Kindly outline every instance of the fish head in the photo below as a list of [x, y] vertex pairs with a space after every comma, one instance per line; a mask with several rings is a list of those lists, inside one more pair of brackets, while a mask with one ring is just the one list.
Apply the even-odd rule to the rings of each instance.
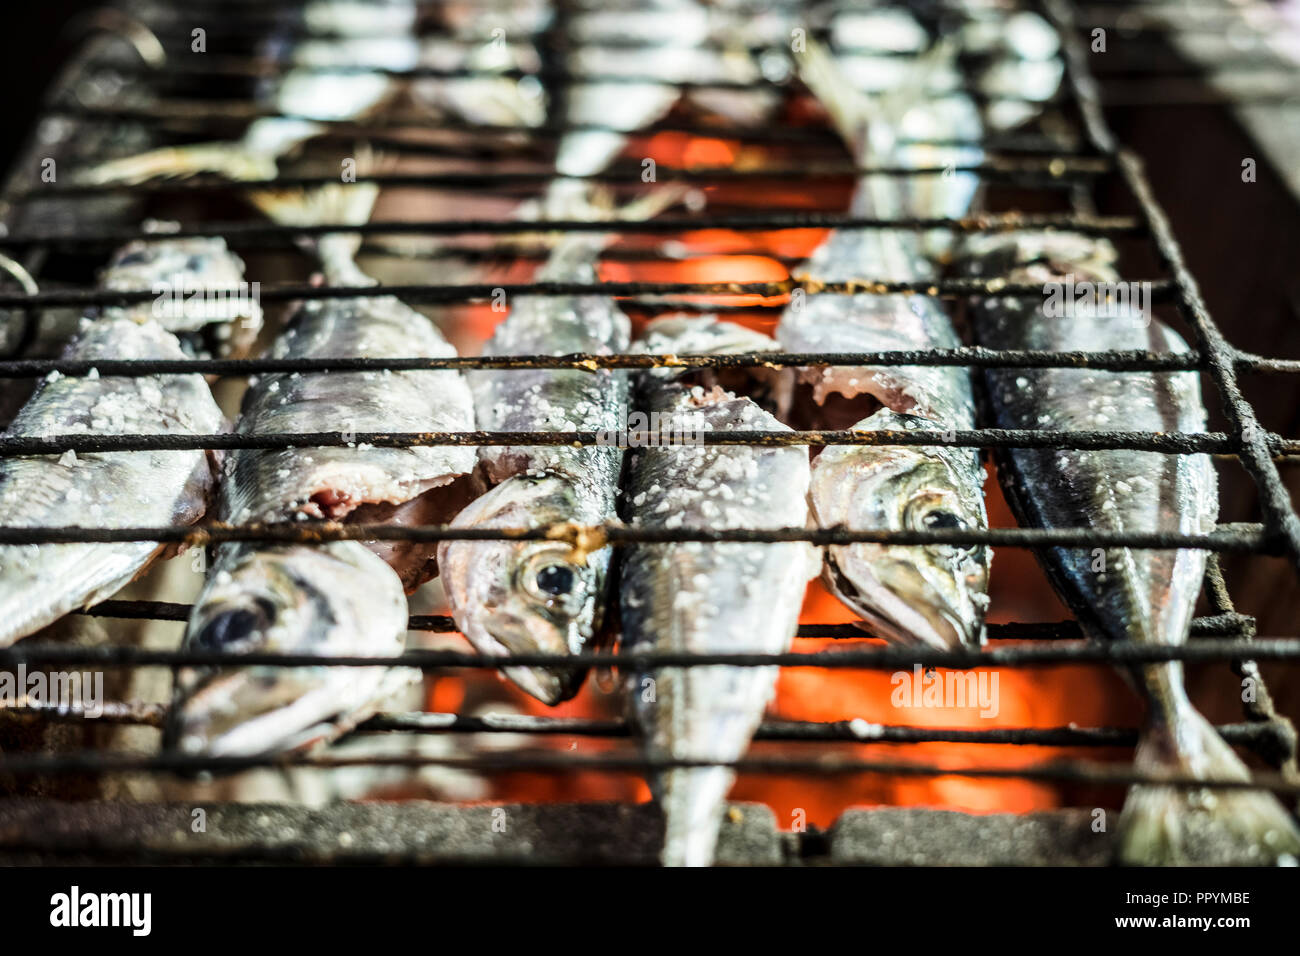
[[121, 247], [99, 276], [101, 284], [107, 290], [129, 290], [150, 289], [159, 296], [156, 300], [128, 307], [126, 313], [138, 321], [155, 320], [170, 331], [194, 330], [209, 325], [239, 322], [239, 328], [250, 335], [260, 328], [263, 316], [256, 290], [245, 283], [245, 264], [220, 237], [189, 237], [148, 242], [136, 241]]
[[[438, 568], [456, 624], [478, 652], [490, 656], [542, 653], [564, 655], [579, 654], [593, 642], [601, 624], [609, 548], [582, 555], [564, 541], [461, 540], [445, 542], [438, 550]], [[505, 480], [462, 511], [452, 524], [457, 528], [519, 528], [573, 521], [588, 510], [583, 490], [570, 480], [553, 475], [517, 475]], [[517, 685], [543, 702], [553, 705], [574, 696], [586, 675], [581, 669], [558, 667], [508, 667], [504, 671]]]
[[[828, 546], [824, 568], [825, 583], [842, 601], [861, 616], [869, 629], [890, 641], [944, 648], [978, 645], [982, 640], [990, 557], [988, 547], [951, 545], [911, 546], [871, 543]], [[958, 461], [966, 450], [910, 447], [872, 448], [837, 446], [824, 450], [814, 462], [810, 498], [818, 526], [862, 530], [875, 529], [916, 531], [983, 528], [987, 525], [976, 461]]]
[[[379, 656], [397, 655], [402, 651], [406, 622], [405, 596], [399, 579], [382, 561], [357, 542], [335, 542], [323, 547], [295, 546], [246, 551], [215, 568], [191, 613], [185, 639], [186, 650], [222, 654], [261, 653]], [[186, 669], [177, 675], [178, 698], [167, 729], [168, 744], [184, 752], [211, 755], [259, 753], [280, 750], [305, 731], [346, 711], [375, 677], [368, 668], [251, 666], [225, 669]]]

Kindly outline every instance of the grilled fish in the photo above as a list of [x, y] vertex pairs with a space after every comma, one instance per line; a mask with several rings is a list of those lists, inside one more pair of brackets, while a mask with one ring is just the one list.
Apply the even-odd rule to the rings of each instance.
[[[448, 541], [439, 546], [438, 559], [451, 610], [462, 633], [482, 655], [522, 653], [578, 654], [593, 643], [602, 626], [611, 552], [608, 547], [579, 555], [560, 541]], [[615, 517], [615, 496], [623, 455], [617, 440], [592, 447], [537, 446], [483, 447], [479, 454], [494, 488], [466, 508], [452, 523], [457, 528], [526, 527], [552, 523], [603, 524]], [[626, 417], [629, 384], [623, 370], [511, 369], [470, 372], [480, 429], [512, 431], [593, 431], [615, 434]], [[612, 299], [603, 296], [521, 296], [485, 346], [484, 355], [615, 353], [627, 351], [631, 323]], [[610, 236], [598, 233], [572, 233], [561, 240], [537, 275], [539, 281], [596, 282], [596, 260]], [[576, 694], [585, 675], [577, 670], [511, 667], [505, 673], [528, 693], [552, 705]], [[599, 215], [580, 194], [570, 194], [569, 205], [578, 204], [578, 215]], [[627, 215], [643, 215], [653, 207], [644, 206]], [[552, 188], [549, 201], [555, 202], [562, 192]], [[552, 209], [553, 215], [576, 214]]]
[[[474, 449], [455, 446], [416, 446], [399, 448], [357, 447], [290, 448], [233, 457], [233, 481], [226, 484], [232, 521], [269, 520], [274, 516], [297, 512], [305, 517], [385, 523], [437, 524], [451, 518], [471, 491]], [[245, 396], [239, 432], [466, 432], [474, 428], [473, 397], [461, 373], [452, 370], [272, 374], [261, 379]], [[322, 299], [306, 302], [274, 345], [270, 354], [277, 358], [448, 358], [457, 354], [429, 319], [391, 295], [352, 299]], [[276, 221], [299, 225], [326, 221], [365, 222], [378, 192], [373, 183], [328, 186], [314, 192], [257, 193], [252, 199]], [[355, 264], [359, 237], [333, 233], [310, 243], [329, 285], [363, 287], [377, 284]], [[409, 591], [432, 576], [434, 545], [411, 542], [374, 542], [369, 547], [390, 562]]]
[[[917, 547], [864, 543], [827, 547], [823, 577], [828, 587], [863, 620], [862, 627], [892, 641], [948, 648], [982, 641], [990, 552], [985, 547]], [[978, 453], [963, 448], [831, 446], [813, 458], [810, 502], [814, 519], [821, 528], [920, 530], [987, 527]], [[829, 367], [801, 372], [826, 425], [833, 405], [850, 399], [848, 425], [856, 430], [965, 430], [974, 426], [974, 405], [968, 372], [958, 367]], [[797, 352], [853, 352], [951, 349], [962, 344], [939, 300], [925, 295], [813, 295], [792, 302], [781, 317], [776, 336], [787, 350]], [[823, 102], [859, 163], [917, 163], [916, 151], [894, 148], [899, 129], [956, 119], [946, 106], [936, 112], [924, 108], [924, 69], [885, 104], [874, 106], [855, 95], [830, 56], [812, 43], [800, 63], [801, 74]], [[880, 279], [906, 281], [932, 279], [937, 273], [922, 236], [904, 230], [835, 230], [813, 254], [803, 271], [821, 281]], [[863, 176], [854, 195], [853, 216], [952, 216], [962, 214], [973, 198], [976, 182], [968, 173], [916, 177], [906, 190], [881, 174]], [[943, 138], [962, 135], [960, 125]]]
[[[742, 124], [760, 123], [779, 106], [781, 98], [761, 85], [762, 72], [745, 47], [769, 39], [788, 42], [794, 18], [747, 9], [738, 12], [692, 0], [673, 0], [652, 10], [587, 8], [572, 15], [567, 25], [575, 47], [566, 55], [566, 66], [578, 79], [567, 88], [563, 119], [576, 129], [564, 133], [557, 149], [556, 170], [563, 176], [586, 177], [604, 170], [626, 146], [628, 135], [663, 119], [683, 99], [707, 111]], [[752, 84], [752, 89], [730, 88], [737, 84]], [[643, 45], [629, 47], [624, 41], [631, 39]], [[719, 49], [707, 45], [710, 38], [718, 41]]]
[[[1039, 16], [1029, 12], [988, 11], [968, 19], [950, 36], [963, 53], [971, 54], [974, 64], [970, 76], [964, 76], [956, 63], [942, 64], [930, 74], [928, 109], [944, 109], [949, 98], [963, 113], [967, 108], [964, 94], [953, 92], [968, 84], [987, 99], [982, 111], [982, 124], [993, 130], [1007, 130], [1024, 123], [1041, 112], [1043, 104], [1057, 92], [1065, 69], [1059, 54], [1059, 38], [1054, 28]], [[831, 18], [831, 40], [838, 62], [855, 89], [867, 94], [882, 94], [906, 82], [911, 65], [906, 55], [920, 55], [931, 45], [927, 30], [909, 10], [884, 7], [866, 10], [837, 10]]]
[[[135, 451], [4, 458], [0, 462], [0, 524], [6, 527], [83, 526], [99, 528], [191, 525], [204, 514], [213, 478], [208, 454], [198, 451]], [[6, 437], [50, 437], [69, 434], [210, 434], [222, 430], [222, 415], [200, 374], [126, 377], [62, 377], [52, 372], [6, 430]], [[70, 612], [106, 599], [149, 567], [166, 548], [143, 542], [0, 545], [0, 646], [6, 646]], [[174, 360], [186, 357], [175, 337], [153, 322], [140, 323], [119, 315], [90, 322], [64, 353], [67, 360]]]
[[[656, 68], [664, 68], [665, 58], [653, 43], [642, 50], [622, 48], [620, 62], [627, 75], [639, 80], [623, 82], [576, 81], [566, 91], [564, 120], [573, 127], [602, 126], [608, 129], [577, 129], [564, 133], [557, 147], [556, 170], [563, 176], [576, 177], [589, 176], [604, 170], [626, 146], [627, 134], [655, 122], [668, 113], [682, 93], [669, 77], [658, 83]], [[579, 43], [596, 47], [602, 40], [636, 38], [644, 42], [647, 37], [672, 46], [678, 53], [699, 43], [707, 35], [708, 25], [706, 10], [693, 0], [674, 0], [670, 7], [660, 10], [585, 10], [570, 19], [570, 35]], [[609, 66], [608, 59], [597, 50], [584, 51], [580, 46], [573, 56], [572, 70], [579, 74]], [[675, 64], [679, 58], [668, 57]]]
[[[1015, 448], [999, 454], [999, 477], [1022, 524], [1043, 528], [1093, 528], [1099, 531], [1209, 533], [1217, 518], [1217, 482], [1209, 456], [1130, 451]], [[1203, 433], [1207, 423], [1196, 374], [1053, 369], [986, 370], [989, 401], [998, 427], [1018, 429], [1121, 429], [1157, 433]], [[1205, 567], [1204, 551], [1113, 548], [1095, 551], [1055, 548], [1038, 554], [1057, 590], [1092, 637], [1157, 645], [1185, 643]], [[1274, 796], [1250, 792], [1199, 792], [1157, 787], [1134, 787], [1121, 815], [1123, 861], [1134, 864], [1188, 863], [1206, 825], [1221, 826], [1240, 839], [1245, 852], [1258, 861], [1300, 855], [1300, 830]], [[1100, 302], [1063, 317], [1045, 312], [1045, 299], [996, 297], [975, 305], [973, 315], [979, 342], [995, 349], [1186, 351], [1178, 334], [1128, 303]], [[1179, 662], [1138, 667], [1134, 678], [1148, 700], [1147, 718], [1135, 757], [1138, 768], [1172, 770], [1209, 779], [1249, 780], [1247, 768], [1188, 700]], [[1044, 292], [1070, 278], [1116, 288], [1115, 249], [1105, 240], [1066, 233], [1026, 233], [970, 240], [966, 268], [973, 275], [1005, 277], [1009, 282], [1044, 283]]]
[[[322, 547], [222, 544], [188, 623], [184, 646], [198, 650], [387, 657], [402, 651], [407, 615], [403, 585], [413, 588], [425, 577], [429, 550], [344, 541]], [[350, 447], [236, 450], [226, 459], [219, 498], [219, 519], [239, 524], [313, 518], [373, 518], [378, 508], [388, 521], [413, 518], [440, 524], [451, 484], [473, 469], [473, 450], [448, 446], [394, 448]], [[293, 750], [336, 737], [370, 713], [388, 694], [417, 676], [406, 668], [253, 668], [224, 672], [190, 670], [181, 675], [167, 742], [190, 753], [234, 755]], [[341, 431], [465, 431], [472, 428], [472, 398], [460, 374], [448, 371], [277, 373], [260, 378], [247, 392], [237, 430], [241, 434]], [[427, 319], [391, 296], [315, 300], [303, 306], [271, 351], [280, 358], [449, 356], [453, 352]], [[308, 197], [296, 193], [259, 195], [257, 202], [279, 219], [303, 222], [327, 213], [347, 222], [364, 221], [375, 198], [371, 184], [332, 187]], [[328, 282], [353, 285], [374, 284], [355, 264], [357, 238], [336, 234], [320, 238], [314, 247]]]
[[[623, 652], [776, 653], [787, 651], [795, 634], [805, 585], [820, 566], [814, 550], [804, 543], [685, 543], [629, 545], [624, 560], [620, 594]], [[806, 525], [809, 461], [802, 447], [709, 446], [685, 444], [641, 447], [631, 454], [623, 510], [630, 526], [646, 528], [785, 528]], [[744, 754], [776, 687], [777, 667], [700, 666], [662, 669], [630, 675], [627, 685], [631, 716], [651, 760], [736, 761]], [[728, 766], [671, 768], [651, 773], [651, 786], [666, 816], [665, 865], [708, 865], [712, 861], [726, 798], [736, 774]], [[669, 420], [674, 434], [683, 436], [723, 430], [781, 430], [785, 427], [751, 400], [714, 387], [679, 382], [661, 372], [640, 377], [638, 407]], [[737, 351], [753, 348], [752, 332], [734, 339]], [[653, 343], [656, 351], [669, 344], [662, 332]]]

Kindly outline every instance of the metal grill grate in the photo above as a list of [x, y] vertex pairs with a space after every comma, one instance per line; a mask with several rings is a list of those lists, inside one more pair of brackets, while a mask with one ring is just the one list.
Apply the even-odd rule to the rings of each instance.
[[[953, 220], [907, 220], [901, 226], [972, 233], [1039, 227], [1142, 240], [1163, 275], [1150, 277], [1156, 300], [1175, 308], [1194, 335], [1194, 352], [996, 352], [977, 347], [921, 352], [707, 356], [518, 356], [493, 358], [288, 360], [267, 358], [94, 362], [100, 375], [135, 376], [188, 372], [236, 378], [280, 371], [508, 368], [595, 368], [914, 365], [1200, 371], [1215, 384], [1228, 430], [1203, 434], [1044, 430], [727, 432], [704, 434], [707, 444], [853, 444], [1132, 449], [1174, 454], [1208, 453], [1238, 462], [1258, 489], [1262, 521], [1222, 525], [1210, 534], [1131, 534], [1011, 528], [912, 531], [649, 529], [620, 527], [481, 530], [328, 523], [170, 528], [0, 528], [0, 543], [143, 540], [198, 545], [235, 540], [318, 542], [343, 539], [574, 538], [583, 533], [614, 544], [674, 541], [779, 541], [986, 544], [998, 547], [1195, 547], [1210, 551], [1205, 592], [1212, 613], [1195, 621], [1185, 647], [1145, 647], [1085, 642], [1076, 623], [992, 625], [990, 638], [1035, 642], [976, 651], [908, 650], [871, 646], [767, 656], [586, 653], [578, 657], [527, 655], [488, 659], [453, 651], [410, 651], [396, 659], [237, 655], [22, 642], [0, 651], [0, 666], [90, 666], [106, 668], [331, 664], [342, 667], [395, 663], [430, 670], [521, 665], [641, 667], [714, 663], [829, 668], [1031, 666], [1055, 663], [1123, 664], [1152, 661], [1223, 661], [1259, 681], [1257, 660], [1300, 660], [1300, 639], [1256, 639], [1253, 619], [1236, 611], [1216, 559], [1219, 552], [1283, 557], [1300, 575], [1300, 523], [1277, 468], [1300, 454], [1300, 441], [1266, 431], [1239, 388], [1240, 375], [1300, 373], [1300, 362], [1248, 354], [1232, 347], [1211, 318], [1138, 160], [1115, 143], [1102, 117], [1099, 86], [1089, 74], [1072, 11], [1062, 0], [1047, 0], [1042, 9], [1061, 31], [1067, 80], [1052, 106], [1074, 119], [1074, 138], [1020, 134], [981, 141], [991, 158], [968, 169], [989, 181], [1070, 194], [1074, 210], [1064, 214], [1003, 213]], [[238, 247], [289, 248], [296, 236], [345, 231], [365, 235], [507, 236], [540, 231], [587, 230], [645, 236], [717, 228], [743, 232], [837, 227], [884, 228], [901, 222], [788, 210], [672, 216], [621, 228], [608, 223], [463, 219], [289, 228], [264, 222], [184, 222], [164, 228], [103, 223], [87, 230], [48, 229], [32, 211], [113, 198], [189, 197], [275, 185], [313, 185], [335, 180], [307, 177], [240, 183], [197, 181], [129, 187], [40, 186], [19, 171], [2, 197], [8, 228], [0, 243], [36, 276], [53, 251], [91, 253], [131, 241], [219, 235]], [[266, 110], [180, 96], [197, 81], [274, 76], [285, 64], [217, 56], [196, 69], [134, 67], [92, 43], [55, 89], [42, 131], [28, 148], [25, 163], [89, 130], [136, 125], [209, 138]], [[266, 283], [264, 302], [392, 294], [416, 304], [484, 301], [503, 287], [508, 295], [602, 293], [644, 312], [728, 309], [683, 296], [752, 296], [781, 299], [797, 289], [820, 294], [882, 294], [909, 290], [960, 299], [1042, 291], [994, 281], [880, 282], [864, 275], [858, 283], [821, 283], [812, 278], [736, 283], [638, 282], [416, 285], [351, 288]], [[338, 755], [220, 759], [88, 752], [0, 755], [0, 776], [220, 770], [267, 766], [441, 765], [479, 771], [624, 771], [695, 764], [616, 755], [580, 756], [557, 752], [394, 757]], [[594, 444], [594, 432], [56, 436], [46, 439], [0, 437], [0, 456], [161, 449], [224, 449], [368, 443], [381, 446]], [[1142, 782], [1204, 787], [1204, 781], [1077, 759], [1013, 769], [819, 757], [747, 757], [733, 765], [745, 773], [944, 775], [1126, 785]], [[1116, 728], [960, 730], [844, 722], [768, 721], [756, 739], [794, 743], [946, 742], [1094, 747], [1131, 746], [1137, 733]], [[699, 183], [845, 177], [859, 172], [834, 153], [834, 139], [822, 127], [742, 128], [665, 122], [632, 135], [667, 131], [800, 148], [810, 162], [752, 169], [663, 168], [662, 180]], [[377, 715], [359, 731], [418, 734], [473, 733], [627, 737], [623, 721], [545, 717], [484, 718], [462, 714], [411, 713]], [[1228, 741], [1259, 753], [1276, 771], [1213, 787], [1258, 787], [1297, 797], [1295, 733], [1260, 682], [1244, 722], [1219, 728]], [[394, 187], [475, 189], [524, 194], [546, 182], [549, 173], [488, 170], [473, 173], [360, 177]], [[0, 308], [92, 307], [152, 301], [155, 292], [72, 288], [0, 294]], [[105, 67], [157, 99], [147, 107], [124, 103], [86, 106], [68, 92]], [[515, 149], [544, 151], [567, 126], [549, 123], [508, 147], [498, 141], [507, 128], [451, 123], [473, 137], [488, 160]], [[329, 136], [364, 136], [384, 150], [438, 153], [442, 148], [375, 136], [422, 120], [391, 114], [373, 125], [333, 124]], [[113, 599], [85, 612], [103, 618], [184, 621], [187, 605]], [[92, 363], [50, 359], [0, 360], [0, 379], [89, 374]], [[1102, 217], [1092, 208], [1091, 189], [1098, 177], [1116, 177], [1138, 214]], [[162, 705], [117, 700], [105, 706], [102, 722], [160, 726]], [[288, 7], [263, 4], [221, 9], [253, 38]], [[167, 13], [143, 3], [136, 12], [161, 37], [174, 39], [178, 13], [211, 7], [192, 0]], [[861, 638], [850, 625], [804, 625], [799, 637]], [[570, 46], [562, 18], [536, 41], [551, 52]], [[450, 243], [431, 255], [489, 257], [493, 249]], [[449, 617], [413, 616], [414, 630], [452, 632]], [[540, 76], [551, 90], [573, 78], [547, 58]], [[29, 835], [0, 845], [32, 852], [60, 849]], [[16, 707], [54, 721], [84, 722], [83, 713]], [[595, 179], [626, 184], [639, 173], [617, 167]], [[942, 169], [874, 169], [904, 178]], [[1106, 3], [1087, 20], [1123, 13], [1121, 5]], [[613, 257], [653, 259], [651, 252], [614, 250]], [[731, 308], [757, 313], [780, 305], [745, 303]], [[954, 17], [956, 5], [916, 3]], [[397, 76], [445, 76], [449, 71], [415, 70]]]

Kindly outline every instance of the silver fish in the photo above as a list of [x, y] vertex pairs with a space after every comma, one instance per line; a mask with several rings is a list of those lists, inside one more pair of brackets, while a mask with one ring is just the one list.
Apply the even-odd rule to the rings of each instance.
[[[546, 99], [541, 82], [534, 74], [540, 70], [541, 62], [538, 52], [531, 43], [488, 40], [468, 47], [464, 41], [426, 38], [421, 40], [420, 65], [445, 70], [463, 69], [472, 71], [477, 75], [461, 77], [418, 79], [411, 86], [416, 100], [437, 109], [440, 113], [478, 124], [514, 127], [538, 127], [546, 121]], [[495, 75], [518, 70], [526, 75], [519, 78]]]
[[[1213, 530], [1218, 511], [1216, 475], [1209, 456], [1130, 451], [1016, 448], [999, 454], [999, 478], [1022, 524], [1044, 528], [1090, 528], [1106, 532], [1200, 534]], [[1206, 416], [1195, 373], [1108, 372], [1085, 369], [991, 369], [984, 372], [996, 426], [1017, 429], [1071, 429], [1198, 433], [1206, 430]], [[1056, 588], [1092, 637], [1156, 645], [1184, 644], [1204, 573], [1204, 551], [1113, 548], [1103, 552], [1059, 548], [1037, 553]], [[1245, 854], [1260, 861], [1300, 855], [1300, 829], [1272, 795], [1248, 792], [1202, 792], [1156, 787], [1134, 787], [1121, 815], [1123, 861], [1151, 865], [1188, 862], [1204, 826], [1215, 824], [1239, 838]], [[995, 349], [1186, 351], [1182, 338], [1143, 310], [1116, 302], [1062, 316], [1046, 312], [1050, 299], [990, 297], [972, 309], [979, 342]], [[1210, 779], [1249, 780], [1247, 768], [1188, 700], [1179, 663], [1137, 667], [1134, 678], [1148, 700], [1147, 717], [1135, 758], [1137, 768], [1176, 771]], [[1106, 240], [1065, 233], [1026, 233], [970, 240], [967, 270], [976, 275], [1005, 277], [1009, 282], [1046, 283], [1117, 283], [1116, 252]]]
[[[629, 545], [624, 560], [620, 594], [623, 652], [776, 653], [787, 651], [795, 634], [805, 585], [819, 567], [815, 551], [803, 543], [687, 543]], [[630, 526], [648, 528], [801, 528], [807, 520], [808, 458], [803, 448], [682, 445], [638, 448], [631, 456], [623, 510]], [[733, 762], [743, 756], [776, 687], [777, 667], [702, 666], [664, 669], [631, 675], [626, 686], [631, 714], [647, 756], [653, 759]], [[736, 775], [728, 766], [671, 768], [651, 774], [651, 786], [667, 818], [663, 862], [668, 865], [708, 865], [712, 861], [726, 798]], [[649, 373], [642, 377], [640, 407], [669, 418], [681, 434], [726, 430], [781, 430], [785, 427], [751, 400], [715, 388], [691, 387]]]
[[[6, 527], [85, 526], [98, 528], [190, 525], [204, 514], [213, 479], [208, 454], [200, 450], [115, 452], [0, 458], [0, 524]], [[223, 417], [200, 375], [120, 377], [62, 377], [52, 372], [6, 430], [6, 437], [48, 437], [71, 434], [210, 434], [222, 430]], [[30, 634], [70, 612], [103, 601], [144, 571], [166, 549], [154, 542], [0, 545], [0, 647]], [[158, 326], [114, 315], [89, 323], [64, 353], [67, 360], [174, 360], [186, 357], [175, 337]]]
[[[915, 547], [867, 543], [827, 547], [823, 577], [828, 587], [863, 619], [863, 627], [889, 640], [947, 648], [982, 641], [990, 551], [982, 547]], [[810, 504], [815, 522], [823, 528], [918, 530], [987, 527], [978, 453], [963, 448], [830, 446], [814, 457]], [[940, 301], [925, 295], [813, 295], [792, 302], [780, 319], [776, 337], [787, 350], [797, 352], [853, 352], [949, 349], [962, 345]], [[819, 407], [835, 396], [860, 400], [849, 408], [856, 419], [864, 396], [879, 408], [863, 419], [842, 423], [859, 430], [966, 430], [974, 427], [974, 405], [968, 372], [958, 367], [825, 367], [801, 372]], [[799, 68], [812, 89], [825, 103], [852, 152], [862, 162], [915, 162], [915, 154], [895, 149], [896, 126], [919, 112], [935, 123], [943, 115], [923, 114], [923, 73], [882, 112], [855, 95], [827, 53], [812, 43]], [[926, 280], [937, 275], [921, 235], [903, 230], [834, 230], [802, 270], [819, 281], [845, 281], [857, 279]], [[854, 195], [852, 215], [881, 217], [958, 215], [971, 202], [976, 183], [964, 174], [949, 177], [921, 176], [906, 190], [884, 175], [863, 176]]]
[[[676, 71], [684, 55], [692, 63], [698, 51], [692, 49], [707, 37], [709, 28], [707, 10], [694, 0], [673, 0], [666, 8], [650, 10], [584, 10], [570, 18], [570, 35], [581, 45], [573, 55], [571, 69], [576, 73], [609, 69], [646, 79], [639, 81], [577, 81], [568, 87], [564, 120], [571, 126], [600, 126], [608, 129], [577, 129], [564, 133], [557, 147], [556, 169], [562, 176], [577, 177], [589, 176], [604, 170], [626, 146], [627, 135], [663, 118], [683, 94], [681, 87], [673, 84], [671, 73], [658, 83], [661, 69]], [[598, 47], [601, 41], [628, 38], [656, 41], [641, 49], [621, 47], [616, 65], [598, 49], [584, 50], [583, 46]], [[657, 48], [659, 44], [670, 46], [675, 57]]]
[[469, 75], [444, 77], [423, 75], [409, 79], [408, 86], [416, 102], [444, 117], [451, 116], [475, 123], [534, 127], [545, 121], [545, 99], [539, 79], [532, 75], [516, 78], [497, 75], [515, 70], [534, 75], [541, 66], [538, 52], [531, 43], [497, 38], [449, 35], [416, 37], [408, 34], [306, 40], [294, 44], [289, 55], [292, 67], [276, 88], [276, 103], [281, 112], [308, 118], [340, 119], [367, 114], [403, 84], [402, 72], [423, 69], [435, 71], [464, 71]]
[[[209, 650], [385, 657], [402, 651], [407, 615], [404, 588], [413, 588], [428, 576], [431, 547], [345, 541], [321, 547], [222, 544], [187, 626], [185, 647]], [[451, 446], [384, 448], [358, 446], [237, 450], [225, 461], [218, 516], [230, 524], [314, 518], [440, 523], [458, 506], [458, 480], [474, 468], [473, 450]], [[167, 742], [186, 751], [216, 755], [280, 752], [335, 738], [372, 712], [390, 693], [419, 676], [407, 668], [246, 668], [230, 672], [188, 671], [180, 679]], [[473, 428], [472, 398], [462, 377], [455, 371], [272, 373], [249, 386], [237, 428], [240, 434], [340, 431], [467, 431]], [[302, 307], [271, 350], [277, 358], [450, 357], [455, 352], [427, 318], [389, 295], [363, 298], [313, 300]], [[281, 222], [366, 221], [377, 195], [373, 183], [330, 186], [312, 193], [264, 193], [252, 198]], [[332, 233], [312, 244], [328, 283], [361, 286], [375, 284], [355, 263], [358, 237]]]
[[[465, 638], [482, 654], [543, 653], [576, 654], [589, 647], [601, 631], [611, 550], [607, 546], [582, 554], [560, 541], [447, 541], [438, 548], [438, 560], [452, 613]], [[497, 485], [459, 514], [452, 524], [458, 528], [527, 527], [552, 523], [601, 524], [615, 518], [615, 496], [623, 455], [617, 441], [592, 447], [536, 446], [484, 447], [479, 451], [486, 473]], [[476, 370], [468, 375], [475, 396], [479, 428], [500, 431], [617, 431], [626, 414], [628, 391], [627, 374], [620, 370]], [[602, 296], [526, 296], [519, 298], [484, 348], [484, 355], [615, 353], [627, 351], [631, 323], [612, 299]], [[609, 236], [576, 232], [562, 239], [536, 277], [541, 281], [596, 282], [596, 261]], [[576, 694], [586, 674], [569, 668], [513, 667], [505, 671], [521, 688], [552, 705]]]
[[[964, 52], [976, 55], [976, 64], [971, 76], [964, 76], [956, 63], [944, 63], [930, 73], [927, 110], [957, 109], [965, 112], [973, 107], [963, 94], [953, 92], [969, 85], [988, 99], [982, 111], [982, 123], [992, 130], [1008, 130], [1034, 118], [1058, 89], [1064, 73], [1056, 30], [1038, 15], [1027, 12], [990, 11], [965, 21], [951, 39]], [[831, 40], [846, 78], [861, 92], [879, 96], [905, 83], [912, 65], [903, 54], [921, 55], [930, 45], [929, 34], [913, 14], [903, 9], [882, 8], [858, 11], [837, 11], [831, 21]], [[941, 138], [939, 133], [913, 130], [907, 136]]]
[[[634, 352], [656, 355], [733, 355], [750, 352], [754, 353], [781, 352], [781, 346], [773, 338], [733, 322], [719, 320], [717, 316], [679, 313], [661, 316], [649, 322], [633, 347]], [[730, 369], [701, 367], [689, 370], [689, 382], [709, 388], [717, 386], [753, 399], [762, 407], [771, 410], [788, 408], [792, 403], [793, 378], [788, 369], [759, 367]], [[651, 370], [645, 374], [656, 379], [677, 379], [683, 376], [682, 370], [667, 367]]]
[[[430, 550], [394, 548], [348, 541], [322, 547], [222, 544], [186, 630], [186, 648], [240, 652], [264, 651], [345, 656], [392, 656], [402, 650], [407, 614], [403, 583], [413, 588], [424, 576]], [[407, 668], [247, 668], [229, 672], [188, 671], [180, 681], [168, 741], [186, 751], [216, 755], [280, 752], [335, 738], [373, 710], [386, 695], [415, 677]], [[400, 509], [442, 494], [474, 465], [472, 449], [443, 446], [399, 448], [349, 447], [236, 450], [227, 459], [221, 486], [219, 518], [230, 523], [273, 522], [304, 518], [355, 518], [363, 507]], [[472, 426], [472, 404], [467, 385], [456, 371], [279, 373], [260, 378], [247, 392], [237, 431], [248, 436], [273, 432], [469, 430]], [[271, 352], [281, 358], [449, 356], [453, 351], [426, 318], [390, 296], [317, 300], [304, 305]], [[355, 265], [356, 237], [330, 236], [316, 244], [327, 279], [335, 283], [371, 284]], [[343, 222], [365, 217], [374, 190], [333, 187], [316, 198], [315, 210], [337, 203]], [[311, 216], [302, 196], [259, 197], [259, 202], [282, 217]]]

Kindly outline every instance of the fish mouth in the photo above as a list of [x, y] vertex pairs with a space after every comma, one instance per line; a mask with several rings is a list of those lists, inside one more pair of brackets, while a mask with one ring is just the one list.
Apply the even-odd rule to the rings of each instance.
[[504, 673], [520, 688], [549, 706], [555, 706], [574, 697], [582, 686], [586, 673], [586, 668], [564, 669], [550, 669], [538, 667], [509, 667], [504, 669]]
[[886, 560], [863, 574], [851, 575], [845, 572], [835, 554], [838, 548], [827, 548], [824, 560], [823, 581], [840, 600], [861, 616], [860, 627], [875, 635], [905, 646], [919, 646], [948, 650], [977, 647], [982, 643], [983, 616], [975, 601], [968, 598], [960, 607], [905, 562]]
[[[343, 721], [353, 711], [358, 693], [368, 693], [384, 679], [382, 669], [364, 669], [353, 675], [322, 674], [320, 668], [243, 668], [240, 673], [219, 672], [200, 678], [200, 684], [177, 697], [163, 732], [164, 748], [181, 756], [211, 758], [240, 758], [305, 751], [356, 723]], [[213, 774], [211, 766], [194, 773]]]
[[[502, 656], [540, 654], [571, 654], [568, 644], [557, 631], [537, 627], [508, 614], [496, 613], [487, 616], [479, 642], [475, 642], [480, 649], [487, 647], [489, 655]], [[585, 680], [587, 668], [548, 667], [540, 666], [504, 667], [504, 673], [521, 688], [544, 703], [554, 706], [575, 696]]]

